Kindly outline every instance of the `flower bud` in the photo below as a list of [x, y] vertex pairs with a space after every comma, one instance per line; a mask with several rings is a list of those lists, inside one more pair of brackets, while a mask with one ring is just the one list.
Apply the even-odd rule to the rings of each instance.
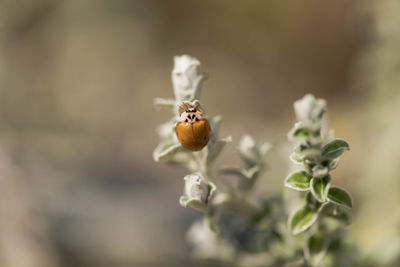
[[301, 99], [295, 102], [294, 105], [295, 112], [298, 120], [303, 122], [306, 123], [310, 123], [315, 122], [322, 119], [322, 117], [325, 111], [326, 106], [326, 102], [322, 99], [316, 99], [313, 95], [309, 94], [307, 94]]
[[213, 196], [216, 188], [214, 184], [210, 182], [207, 182], [201, 174], [197, 172], [184, 177], [185, 183], [184, 195], [180, 197], [180, 202], [181, 206], [185, 207], [189, 206], [195, 209], [202, 211], [206, 211], [209, 203]]

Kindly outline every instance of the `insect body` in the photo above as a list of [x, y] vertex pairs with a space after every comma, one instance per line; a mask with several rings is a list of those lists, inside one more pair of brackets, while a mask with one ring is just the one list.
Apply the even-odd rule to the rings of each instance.
[[193, 105], [188, 103], [184, 103], [179, 106], [179, 113], [180, 119], [176, 126], [176, 134], [178, 139], [182, 146], [190, 150], [194, 151], [198, 151], [206, 146], [210, 138], [211, 132], [211, 128], [209, 122], [203, 117], [203, 111], [200, 107], [199, 103], [197, 102]]

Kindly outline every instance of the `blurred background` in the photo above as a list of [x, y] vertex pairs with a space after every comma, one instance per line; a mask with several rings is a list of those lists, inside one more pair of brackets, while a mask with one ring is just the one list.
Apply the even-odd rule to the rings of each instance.
[[233, 150], [241, 135], [249, 133], [258, 140], [272, 142], [276, 147], [269, 155], [270, 168], [259, 188], [261, 194], [274, 194], [283, 190], [283, 180], [290, 168], [288, 156], [293, 145], [286, 141], [286, 134], [295, 122], [292, 102], [309, 92], [327, 100], [330, 127], [335, 129], [336, 136], [348, 140], [352, 150], [344, 156], [340, 166], [334, 173], [334, 183], [348, 188], [354, 196], [354, 220], [348, 230], [359, 242], [361, 252], [388, 262], [400, 256], [400, 140], [400, 95], [397, 86], [400, 81], [400, 19], [400, 3], [394, 0], [368, 1], [233, 1], [91, 0], [82, 1], [40, 0], [5, 0], [0, 2], [0, 265], [8, 267], [45, 266], [204, 266], [190, 259], [190, 249], [185, 242], [185, 233], [193, 220], [202, 215], [179, 206], [185, 171], [152, 162], [152, 152], [158, 143], [156, 127], [172, 115], [156, 108], [151, 104], [155, 97], [173, 98], [170, 76], [175, 55], [188, 54], [198, 58], [209, 78], [204, 84], [202, 102], [210, 116], [223, 115], [222, 136], [232, 135], [234, 142], [224, 151], [218, 165], [222, 166], [240, 163]]

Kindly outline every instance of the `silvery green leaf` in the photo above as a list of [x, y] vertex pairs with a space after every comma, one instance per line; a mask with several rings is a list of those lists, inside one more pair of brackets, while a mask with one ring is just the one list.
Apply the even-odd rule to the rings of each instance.
[[237, 145], [237, 150], [240, 156], [245, 163], [249, 166], [253, 166], [262, 162], [264, 158], [272, 146], [271, 144], [267, 142], [262, 144], [261, 145], [256, 143], [254, 139], [249, 135], [244, 135], [241, 139], [238, 146]]
[[297, 118], [299, 121], [308, 122], [314, 122], [322, 119], [322, 115], [324, 114], [326, 108], [326, 104], [325, 100], [321, 99], [315, 99], [314, 95], [308, 94], [303, 97], [303, 98], [299, 100], [294, 103], [294, 107]]
[[285, 180], [285, 186], [299, 191], [306, 191], [310, 190], [310, 184], [311, 176], [309, 175], [304, 171], [298, 171], [300, 172], [295, 172], [290, 174]]
[[313, 173], [313, 177], [317, 178], [321, 178], [326, 176], [328, 173], [328, 168], [321, 165], [317, 165], [312, 168]]
[[180, 202], [181, 206], [186, 207], [190, 206], [195, 209], [202, 211], [206, 211], [208, 207], [207, 203], [208, 204], [212, 198], [214, 194], [216, 187], [214, 184], [205, 180], [201, 173], [198, 172], [191, 174], [184, 177], [185, 182], [185, 186], [184, 195], [180, 197]]
[[311, 179], [311, 192], [316, 199], [320, 202], [324, 202], [328, 199], [327, 198], [328, 191], [330, 187], [330, 179], [331, 179], [329, 175], [326, 176], [322, 178], [315, 178], [315, 177]]
[[257, 162], [258, 161], [256, 147], [256, 143], [254, 139], [249, 135], [244, 135], [240, 140], [237, 150], [239, 154], [244, 161], [249, 163], [251, 165]]
[[183, 150], [183, 147], [179, 144], [181, 143], [174, 143], [168, 142], [166, 143], [162, 143], [157, 146], [153, 153], [153, 157], [156, 162], [163, 160], [167, 161], [170, 159], [179, 152]]
[[327, 196], [329, 201], [333, 203], [337, 204], [350, 208], [352, 207], [352, 199], [349, 193], [342, 189], [337, 187], [333, 187], [329, 189], [328, 196]]
[[349, 146], [347, 142], [341, 139], [335, 139], [324, 145], [321, 149], [321, 155], [326, 158], [333, 159], [337, 158], [338, 157], [347, 150], [349, 150]]
[[195, 58], [187, 55], [183, 55], [174, 57], [174, 67], [172, 71], [172, 79], [175, 97], [177, 102], [185, 101], [192, 101], [200, 98], [202, 82], [206, 79], [206, 75], [200, 73], [200, 62]]
[[311, 227], [313, 223], [317, 220], [318, 216], [317, 212], [312, 210], [308, 207], [304, 207], [300, 209], [296, 211], [295, 211], [289, 219], [289, 226], [293, 234], [295, 235], [305, 231], [306, 230]]

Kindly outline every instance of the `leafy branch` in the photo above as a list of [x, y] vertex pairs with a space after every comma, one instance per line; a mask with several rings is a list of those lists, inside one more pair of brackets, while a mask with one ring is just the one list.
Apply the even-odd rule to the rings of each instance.
[[[211, 137], [207, 145], [200, 151], [192, 151], [183, 147], [176, 136], [176, 126], [179, 120], [178, 105], [192, 106], [200, 104], [200, 94], [206, 76], [200, 72], [200, 62], [192, 57], [184, 55], [173, 58], [175, 62], [172, 77], [175, 99], [155, 99], [154, 104], [171, 110], [172, 118], [159, 127], [160, 144], [155, 149], [153, 155], [155, 161], [184, 167], [190, 172], [183, 179], [185, 184], [183, 194], [179, 200], [180, 206], [194, 209], [203, 213], [203, 218], [192, 225], [187, 234], [187, 239], [193, 246], [193, 254], [199, 258], [217, 260], [233, 266], [280, 266], [287, 263], [293, 266], [318, 266], [322, 264], [335, 266], [335, 255], [343, 254], [348, 248], [344, 242], [342, 228], [331, 224], [329, 220], [349, 224], [348, 208], [352, 207], [352, 199], [348, 192], [338, 187], [331, 186], [331, 171], [338, 166], [339, 158], [350, 147], [345, 140], [333, 138], [332, 132], [325, 134], [323, 126], [326, 107], [325, 101], [308, 95], [295, 103], [295, 110], [299, 121], [289, 133], [289, 138], [297, 143], [290, 157], [302, 169], [290, 174], [285, 180], [285, 186], [300, 192], [304, 205], [290, 215], [287, 224], [286, 204], [281, 195], [273, 196], [257, 196], [253, 190], [268, 167], [265, 158], [272, 147], [270, 143], [258, 143], [250, 135], [243, 135], [236, 150], [242, 162], [242, 166], [220, 168], [215, 174], [210, 170], [227, 143], [232, 143], [232, 137], [219, 138], [219, 128], [222, 120], [220, 116], [206, 117], [211, 127]], [[353, 259], [348, 256], [348, 263]]]

